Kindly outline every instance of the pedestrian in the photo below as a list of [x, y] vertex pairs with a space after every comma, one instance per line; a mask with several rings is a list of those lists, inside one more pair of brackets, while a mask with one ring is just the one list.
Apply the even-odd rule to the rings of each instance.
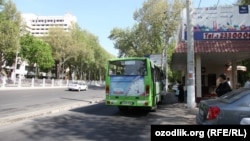
[[184, 102], [184, 87], [182, 83], [180, 82], [182, 81], [177, 81], [178, 83], [178, 100], [180, 103]]
[[219, 97], [223, 95], [228, 92], [232, 91], [231, 87], [230, 86], [227, 81], [226, 75], [225, 74], [221, 74], [218, 79], [219, 80], [219, 84], [215, 91], [216, 93]]
[[245, 82], [244, 87], [245, 88], [250, 88], [250, 77], [247, 78], [249, 79]]

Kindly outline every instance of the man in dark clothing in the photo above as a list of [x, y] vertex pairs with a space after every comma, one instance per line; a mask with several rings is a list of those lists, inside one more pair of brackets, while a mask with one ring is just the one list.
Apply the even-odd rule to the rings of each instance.
[[228, 92], [232, 91], [231, 87], [230, 86], [227, 81], [226, 76], [225, 74], [221, 74], [219, 77], [220, 84], [219, 85], [216, 89], [215, 93], [216, 91], [216, 93], [219, 97], [223, 95]]
[[182, 81], [177, 81], [178, 83], [178, 88], [179, 92], [178, 99], [179, 102], [184, 102], [184, 87], [182, 83], [180, 82]]

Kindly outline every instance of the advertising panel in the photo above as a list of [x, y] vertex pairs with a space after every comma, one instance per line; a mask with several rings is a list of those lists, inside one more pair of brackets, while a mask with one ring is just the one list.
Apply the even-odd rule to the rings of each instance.
[[[215, 39], [222, 40], [249, 40], [250, 38], [250, 16], [249, 12], [250, 6], [248, 5], [244, 5], [246, 6], [233, 6], [217, 7], [213, 7], [197, 8], [193, 10], [192, 19], [193, 28], [194, 34], [194, 40], [217, 40]], [[184, 10], [182, 14], [183, 19], [182, 23], [183, 27], [183, 37], [185, 41], [187, 38], [186, 28], [187, 22], [186, 17], [186, 10]]]
[[124, 96], [137, 96], [144, 95], [145, 93], [144, 76], [111, 76], [110, 93], [111, 95]]

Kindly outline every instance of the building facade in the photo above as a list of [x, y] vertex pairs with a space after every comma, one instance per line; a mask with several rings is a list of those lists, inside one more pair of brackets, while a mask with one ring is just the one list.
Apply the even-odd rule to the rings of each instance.
[[62, 16], [40, 16], [33, 14], [21, 14], [23, 20], [23, 24], [25, 25], [27, 31], [33, 35], [37, 37], [41, 36], [45, 36], [48, 35], [49, 29], [49, 28], [54, 27], [58, 27], [63, 28], [66, 32], [70, 30], [73, 24], [77, 22], [77, 18], [76, 17], [68, 13]]

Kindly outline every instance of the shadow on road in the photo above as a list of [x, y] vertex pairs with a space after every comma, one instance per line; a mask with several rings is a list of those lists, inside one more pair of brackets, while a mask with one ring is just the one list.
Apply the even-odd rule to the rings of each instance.
[[27, 123], [27, 126], [30, 126], [29, 130], [23, 129], [20, 130], [21, 133], [26, 135], [30, 140], [34, 140], [38, 141], [43, 140], [59, 140], [63, 141], [70, 140], [78, 141], [82, 140], [109, 141], [113, 140], [126, 141], [145, 141], [150, 140], [150, 125], [155, 124], [177, 125], [184, 124], [194, 124], [194, 115], [187, 110], [183, 104], [175, 103], [170, 104], [166, 103], [159, 106], [158, 112], [146, 112], [131, 111], [126, 114], [118, 112], [120, 111], [115, 107], [109, 107], [102, 102], [97, 104], [71, 110], [71, 111], [62, 115], [38, 119], [34, 120], [33, 123]]

